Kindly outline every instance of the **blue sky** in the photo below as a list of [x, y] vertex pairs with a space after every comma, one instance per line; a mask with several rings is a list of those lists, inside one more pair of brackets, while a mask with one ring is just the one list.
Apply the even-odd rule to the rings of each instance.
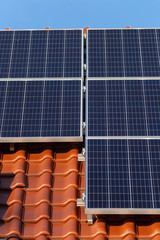
[[5, 29], [3, 28], [9, 27], [12, 29], [42, 29], [46, 27], [57, 28], [83, 28], [87, 26], [93, 27], [108, 28], [114, 28], [125, 27], [129, 25], [132, 27], [160, 27], [160, 0], [0, 0], [0, 29]]

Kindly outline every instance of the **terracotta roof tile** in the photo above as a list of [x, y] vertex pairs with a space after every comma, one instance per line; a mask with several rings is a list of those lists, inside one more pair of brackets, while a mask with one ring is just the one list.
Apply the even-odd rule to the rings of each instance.
[[1, 205], [4, 204], [2, 205], [7, 204], [9, 206], [15, 203], [22, 203], [23, 199], [24, 191], [20, 188], [15, 188], [13, 191], [9, 190], [0, 190], [0, 205]]
[[40, 162], [35, 162], [29, 161], [28, 168], [28, 176], [38, 176], [42, 175], [42, 174], [47, 172], [52, 173], [53, 167], [53, 162], [51, 158], [47, 158], [42, 161]]
[[55, 206], [66, 206], [68, 203], [73, 202], [77, 202], [77, 188], [74, 186], [72, 186], [62, 191], [53, 191], [51, 195], [51, 203]]
[[74, 158], [72, 157], [78, 158], [78, 149], [71, 149], [71, 150], [63, 152], [64, 153], [59, 152], [55, 152], [54, 157], [56, 160], [56, 162], [62, 161], [65, 162], [63, 161], [68, 161], [72, 158]]
[[53, 151], [51, 149], [47, 149], [39, 153], [35, 152], [37, 153], [31, 154], [29, 156], [29, 160], [35, 162], [40, 162], [48, 158], [51, 159], [53, 159]]
[[15, 203], [10, 206], [4, 205], [2, 206], [1, 204], [0, 209], [0, 219], [2, 219], [4, 221], [9, 221], [15, 218], [20, 219], [21, 219], [22, 211], [22, 204], [18, 203]]
[[12, 189], [12, 190], [18, 187], [25, 187], [25, 175], [22, 173], [18, 173], [15, 175], [12, 173], [10, 173], [6, 174], [8, 173], [3, 174], [3, 172], [0, 176], [0, 189]]
[[27, 189], [31, 191], [31, 190], [34, 191], [38, 191], [43, 188], [46, 187], [50, 188], [52, 185], [52, 175], [50, 173], [46, 172], [39, 176], [28, 176]]
[[0, 237], [2, 238], [6, 238], [10, 236], [11, 235], [15, 235], [20, 236], [21, 228], [21, 221], [19, 219], [15, 218], [15, 219], [10, 220], [12, 221], [6, 222], [0, 221]]
[[103, 219], [101, 220], [97, 220], [94, 224], [89, 226], [88, 223], [81, 223], [80, 232], [81, 237], [86, 238], [93, 238], [99, 236], [97, 235], [102, 235], [106, 236], [107, 232], [106, 224], [104, 220]]
[[114, 225], [110, 224], [109, 229], [109, 235], [110, 239], [123, 239], [127, 240], [132, 239], [130, 240], [135, 239], [135, 223], [132, 221], [129, 221], [125, 222], [120, 225], [116, 225], [116, 224]]
[[66, 205], [64, 206], [54, 206], [51, 208], [52, 214], [51, 213], [52, 219], [51, 217], [52, 222], [65, 222], [70, 219], [75, 218], [73, 219], [77, 219], [77, 207], [75, 202], [71, 202]]
[[69, 219], [67, 222], [63, 223], [53, 223], [52, 226], [52, 238], [54, 239], [59, 238], [63, 238], [67, 237], [71, 235], [72, 236], [77, 236], [77, 223], [76, 219]]
[[21, 159], [17, 160], [17, 161], [13, 163], [9, 162], [3, 162], [1, 166], [1, 173], [12, 173], [16, 174], [19, 173], [23, 173], [25, 172], [26, 162], [22, 159]]
[[54, 172], [54, 176], [57, 175], [67, 175], [72, 172], [76, 172], [77, 174], [78, 170], [78, 165], [77, 158], [73, 157], [70, 159], [68, 160], [70, 161], [64, 162], [58, 162], [54, 163], [56, 164]]
[[24, 203], [27, 207], [27, 205], [30, 206], [36, 206], [44, 202], [48, 203], [50, 202], [51, 192], [49, 188], [48, 187], [44, 187], [39, 190], [35, 192], [26, 190], [26, 194]]
[[23, 239], [26, 239], [35, 238], [41, 235], [45, 235], [46, 236], [50, 235], [50, 222], [46, 219], [45, 218], [35, 223], [24, 223], [23, 225], [22, 236], [23, 234]]
[[145, 240], [148, 239], [146, 240], [151, 239], [155, 240], [157, 239], [155, 238], [160, 239], [160, 222], [156, 222], [154, 223], [143, 225], [138, 225], [137, 228], [137, 236], [140, 236], [138, 237]]
[[119, 221], [117, 216], [104, 216], [103, 217], [96, 216], [93, 225], [89, 226], [87, 221], [87, 217], [83, 207], [77, 207], [77, 198], [81, 197], [85, 189], [85, 162], [78, 162], [78, 147], [72, 148], [64, 144], [59, 143], [54, 146], [48, 145], [29, 147], [18, 144], [18, 150], [14, 153], [4, 153], [1, 150], [0, 171], [0, 238], [6, 238], [10, 236], [12, 240], [19, 239], [50, 240], [48, 239], [65, 240], [76, 240], [80, 239], [87, 240], [91, 239], [96, 240], [102, 240], [106, 239], [111, 240], [160, 240], [160, 222], [158, 216], [152, 217], [150, 223], [147, 216], [143, 217], [144, 218], [132, 216], [132, 219], [124, 216]]
[[49, 204], [44, 202], [45, 203], [42, 203], [36, 206], [25, 206], [24, 208], [23, 217], [23, 221], [26, 222], [30, 222], [34, 223], [39, 221], [40, 220], [44, 218], [49, 219], [50, 217], [50, 206]]
[[18, 160], [20, 159], [24, 159], [25, 161], [26, 157], [26, 151], [24, 150], [20, 150], [12, 154], [8, 153], [10, 154], [3, 154], [2, 157], [2, 161], [5, 162], [9, 162], [14, 163]]
[[72, 172], [70, 173], [66, 176], [60, 176], [58, 175], [54, 176], [54, 180], [53, 187], [55, 191], [58, 190], [65, 190], [72, 186], [74, 187], [78, 187], [78, 176], [76, 172]]

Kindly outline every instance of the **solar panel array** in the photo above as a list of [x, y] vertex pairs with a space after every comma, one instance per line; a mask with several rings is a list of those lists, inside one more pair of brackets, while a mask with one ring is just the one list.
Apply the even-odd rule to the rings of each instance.
[[159, 166], [160, 166], [160, 93], [160, 29], [89, 29], [87, 32], [87, 96], [86, 107], [87, 111], [86, 118], [87, 125], [86, 138], [86, 213], [91, 214], [156, 214], [160, 213], [160, 206], [159, 202], [160, 190], [159, 186], [160, 172]]
[[1, 125], [0, 134], [0, 142], [39, 141], [82, 141], [82, 103], [83, 65], [83, 30], [17, 30], [15, 31], [0, 31], [0, 109], [0, 121]]

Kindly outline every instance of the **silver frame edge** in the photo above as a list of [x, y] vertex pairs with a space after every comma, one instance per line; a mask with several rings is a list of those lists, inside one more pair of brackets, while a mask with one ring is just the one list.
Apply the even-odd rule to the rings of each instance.
[[149, 209], [149, 208], [144, 209], [143, 207], [143, 209], [137, 208], [116, 208], [112, 209], [106, 208], [94, 208], [90, 209], [85, 207], [85, 213], [88, 214], [112, 214], [116, 215], [121, 214], [137, 214], [135, 215], [142, 214], [160, 214], [160, 208]]
[[8, 138], [10, 137], [3, 138], [5, 137], [1, 138], [0, 139], [0, 143], [15, 143], [32, 142], [83, 142], [83, 138], [82, 136], [78, 137], [42, 137], [44, 136], [40, 137], [14, 137]]

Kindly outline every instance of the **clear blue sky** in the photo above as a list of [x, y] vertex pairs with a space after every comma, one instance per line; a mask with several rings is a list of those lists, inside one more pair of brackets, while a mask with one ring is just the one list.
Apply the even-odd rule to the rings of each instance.
[[126, 27], [128, 24], [132, 27], [160, 27], [160, 0], [0, 0], [0, 29], [5, 29], [3, 28], [9, 27], [12, 29], [42, 29], [48, 26], [52, 28], [83, 28], [87, 26], [104, 28], [105, 27], [114, 27], [112, 28], [121, 27]]

